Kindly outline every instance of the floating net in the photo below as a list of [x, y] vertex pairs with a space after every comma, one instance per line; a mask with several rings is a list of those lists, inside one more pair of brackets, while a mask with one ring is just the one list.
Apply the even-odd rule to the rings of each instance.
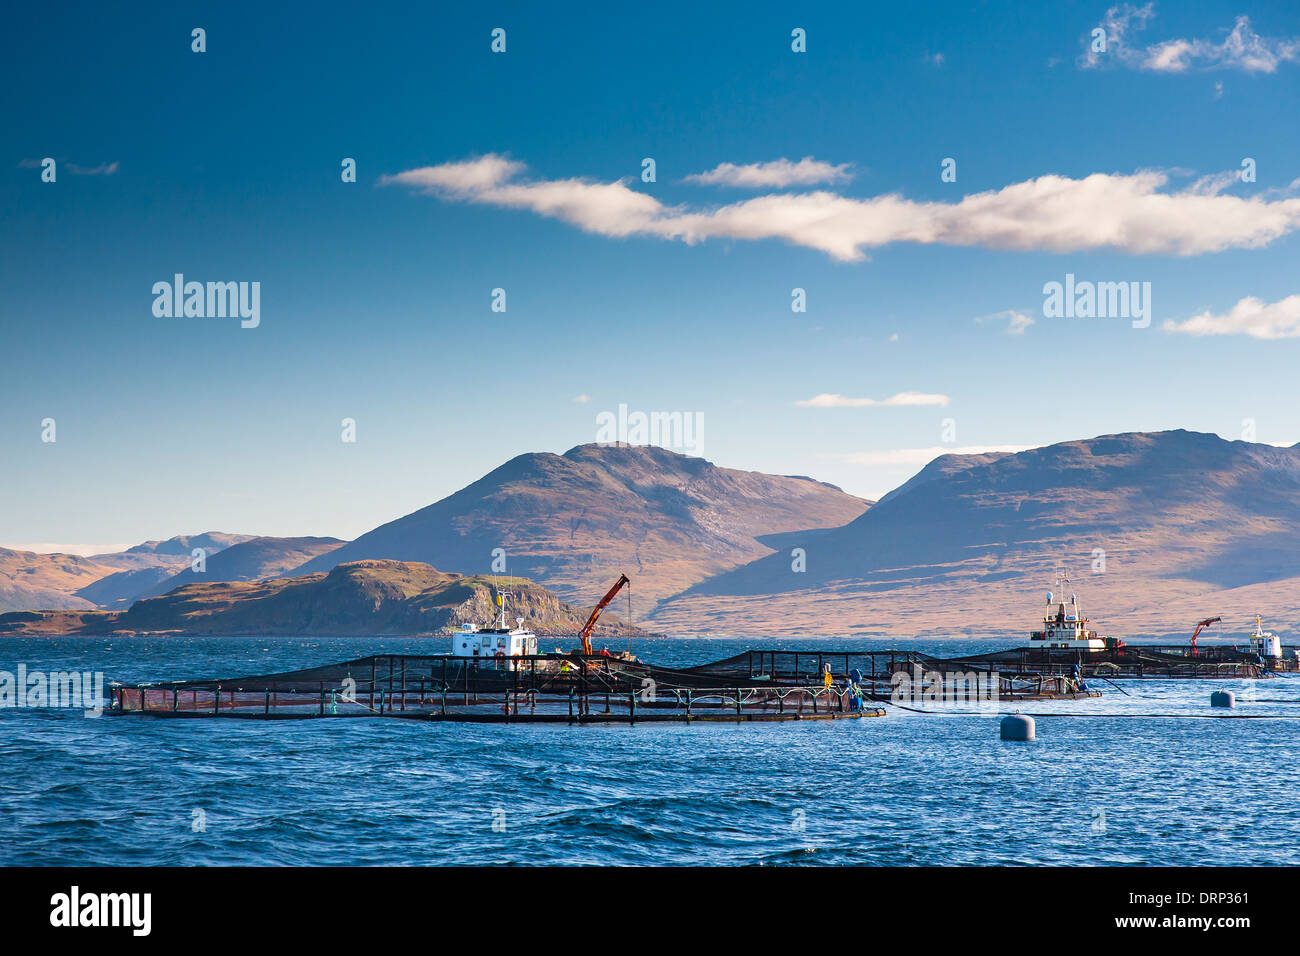
[[477, 658], [450, 656], [377, 655], [303, 670], [241, 677], [111, 686], [111, 713], [155, 716], [284, 718], [374, 716], [493, 722], [520, 720], [587, 722], [592, 721], [830, 719], [880, 715], [884, 712], [866, 703], [862, 691], [845, 680], [799, 680], [797, 672], [781, 676], [748, 674], [734, 661], [683, 669], [663, 668], [622, 656], [549, 655]]

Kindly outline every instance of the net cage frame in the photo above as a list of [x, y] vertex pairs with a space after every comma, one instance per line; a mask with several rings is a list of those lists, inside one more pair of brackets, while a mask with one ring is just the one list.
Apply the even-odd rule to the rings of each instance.
[[843, 679], [830, 683], [745, 675], [735, 666], [662, 667], [619, 656], [554, 654], [489, 657], [381, 654], [306, 669], [238, 677], [111, 685], [109, 713], [161, 716], [282, 717], [376, 716], [493, 721], [520, 719], [571, 721], [685, 719], [794, 719], [884, 715], [882, 710], [866, 704], [866, 695]]

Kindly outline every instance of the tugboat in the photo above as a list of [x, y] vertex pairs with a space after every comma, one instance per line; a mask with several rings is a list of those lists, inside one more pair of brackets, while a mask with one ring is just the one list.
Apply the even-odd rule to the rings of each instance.
[[1093, 652], [1106, 650], [1108, 645], [1106, 640], [1100, 637], [1095, 630], [1088, 630], [1088, 619], [1082, 616], [1077, 596], [1071, 592], [1066, 599], [1065, 591], [1070, 583], [1069, 576], [1063, 573], [1057, 576], [1056, 588], [1060, 596], [1059, 601], [1050, 590], [1046, 595], [1046, 611], [1043, 621], [1043, 629], [1031, 632], [1029, 643], [1021, 646], [1036, 649], [1054, 649]]

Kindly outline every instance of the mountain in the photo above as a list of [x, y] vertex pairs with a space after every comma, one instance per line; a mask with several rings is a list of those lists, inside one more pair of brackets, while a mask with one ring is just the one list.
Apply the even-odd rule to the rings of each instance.
[[152, 568], [170, 568], [174, 571], [189, 565], [194, 549], [202, 547], [208, 558], [234, 545], [253, 539], [254, 535], [214, 532], [207, 532], [199, 534], [177, 536], [161, 541], [147, 541], [121, 552], [93, 555], [91, 561], [124, 571]]
[[93, 603], [77, 596], [77, 590], [112, 572], [112, 568], [85, 557], [63, 554], [44, 554], [0, 548], [0, 611], [30, 608], [68, 609], [94, 607]]
[[[77, 590], [75, 596], [87, 602], [89, 606], [104, 608], [125, 607], [142, 595], [155, 591], [157, 587], [175, 577], [177, 573], [175, 565], [153, 565], [111, 573]], [[47, 608], [50, 605], [35, 605], [32, 609]]]
[[1027, 633], [1058, 568], [1068, 569], [1087, 613], [1118, 633], [1180, 634], [1200, 617], [1222, 614], [1231, 628], [1243, 628], [1258, 609], [1279, 624], [1300, 616], [1300, 448], [1282, 448], [1181, 431], [1109, 435], [1016, 453], [941, 458], [847, 525], [809, 538], [805, 573], [794, 573], [789, 551], [778, 552], [696, 585], [657, 609], [653, 623], [665, 630], [788, 633]]
[[[1087, 614], [1103, 634], [1186, 637], [1197, 619], [1223, 615], [1222, 636], [1241, 636], [1258, 612], [1288, 639], [1300, 637], [1300, 447], [1281, 448], [1186, 431], [1108, 435], [1014, 453], [941, 456], [874, 505], [811, 479], [738, 471], [652, 447], [583, 445], [563, 454], [522, 454], [451, 496], [344, 544], [335, 539], [248, 538], [208, 556], [206, 584], [195, 584], [192, 571], [156, 566], [111, 570], [109, 559], [187, 562], [198, 535], [91, 559], [0, 550], [0, 601], [20, 608], [41, 605], [56, 613], [9, 620], [15, 628], [174, 630], [193, 626], [291, 629], [305, 615], [309, 625], [366, 631], [365, 602], [339, 596], [295, 605], [305, 581], [334, 581], [331, 569], [358, 561], [419, 562], [468, 574], [491, 571], [495, 548], [504, 549], [509, 573], [537, 582], [582, 610], [593, 604], [622, 570], [633, 579], [635, 617], [672, 634], [869, 635], [974, 634], [1021, 637], [1036, 625], [1044, 593], [1064, 568]], [[408, 601], [440, 584], [424, 578], [381, 600], [375, 628], [431, 627], [449, 605], [439, 596], [427, 613]], [[110, 616], [91, 606], [180, 589]]]
[[267, 537], [250, 538], [232, 545], [207, 557], [204, 572], [193, 571], [188, 555], [182, 570], [176, 571], [169, 568], [164, 576], [151, 577], [149, 570], [120, 573], [101, 580], [78, 592], [78, 596], [84, 597], [102, 607], [125, 606], [141, 598], [158, 596], [183, 585], [201, 582], [247, 581], [283, 575], [307, 561], [330, 552], [346, 543], [341, 539], [326, 537]]
[[[217, 530], [194, 535], [179, 535], [164, 541], [146, 541], [132, 548], [83, 558], [73, 554], [37, 554], [0, 548], [0, 610], [74, 609], [80, 607], [112, 606], [133, 600], [189, 566], [194, 548], [203, 548], [210, 558], [233, 545], [252, 540], [253, 535], [232, 535]], [[265, 574], [278, 574], [292, 565], [293, 554]], [[296, 561], [301, 562], [313, 555], [303, 551]]]
[[419, 561], [472, 573], [491, 570], [495, 549], [504, 549], [508, 571], [541, 582], [565, 599], [585, 606], [594, 603], [623, 571], [633, 580], [634, 610], [643, 617], [655, 603], [713, 575], [735, 568], [771, 551], [759, 538], [807, 529], [839, 526], [861, 515], [869, 503], [809, 478], [776, 476], [717, 467], [705, 460], [650, 446], [586, 444], [562, 454], [536, 453], [520, 455], [455, 494], [364, 534], [351, 543], [296, 568], [295, 575], [326, 570], [341, 562], [365, 559]]
[[161, 555], [180, 556], [189, 561], [195, 548], [203, 548], [210, 555], [230, 547], [254, 539], [254, 535], [213, 532], [200, 533], [202, 534], [176, 536], [163, 541], [147, 541], [128, 549], [124, 553], [128, 555]]
[[[0, 636], [161, 632], [189, 635], [404, 635], [444, 633], [464, 623], [487, 623], [496, 615], [495, 593], [505, 583], [512, 596], [506, 608], [511, 620], [521, 616], [527, 626], [547, 637], [576, 635], [585, 622], [589, 609], [570, 607], [544, 588], [526, 580], [443, 573], [426, 564], [390, 561], [363, 561], [340, 564], [329, 572], [252, 582], [190, 583], [159, 597], [138, 601], [127, 611], [25, 611], [0, 614]], [[606, 613], [594, 633], [598, 642], [645, 635], [644, 631], [621, 623], [615, 614]]]
[[189, 564], [192, 547], [204, 547], [212, 555], [233, 544], [248, 540], [252, 536], [210, 532], [197, 535], [180, 536], [164, 541], [150, 541], [121, 552], [100, 554], [89, 557], [61, 554], [40, 554], [0, 548], [0, 610], [21, 609], [58, 609], [91, 608], [100, 603], [90, 586], [122, 572], [142, 572], [101, 589], [115, 600], [121, 591], [138, 586], [142, 588], [170, 576]]

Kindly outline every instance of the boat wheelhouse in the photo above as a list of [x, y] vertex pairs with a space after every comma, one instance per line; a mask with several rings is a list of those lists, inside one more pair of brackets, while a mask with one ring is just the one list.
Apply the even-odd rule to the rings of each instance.
[[1272, 632], [1262, 630], [1262, 617], [1257, 614], [1255, 629], [1248, 637], [1252, 650], [1261, 658], [1271, 658], [1278, 659], [1282, 658], [1282, 649], [1280, 637]]
[[505, 593], [499, 592], [495, 598], [501, 610], [495, 627], [480, 627], [472, 623], [466, 623], [452, 635], [452, 654], [457, 657], [482, 658], [497, 661], [503, 661], [508, 658], [536, 655], [538, 651], [538, 639], [534, 632], [523, 627], [523, 618], [516, 618], [516, 627], [512, 628], [506, 624]]
[[1088, 618], [1083, 617], [1076, 593], [1065, 594], [1070, 581], [1067, 575], [1062, 574], [1057, 577], [1056, 594], [1049, 590], [1046, 595], [1046, 612], [1044, 616], [1042, 629], [1032, 632], [1027, 647], [1085, 651], [1102, 651], [1106, 649], [1106, 641], [1095, 631], [1088, 628]]

